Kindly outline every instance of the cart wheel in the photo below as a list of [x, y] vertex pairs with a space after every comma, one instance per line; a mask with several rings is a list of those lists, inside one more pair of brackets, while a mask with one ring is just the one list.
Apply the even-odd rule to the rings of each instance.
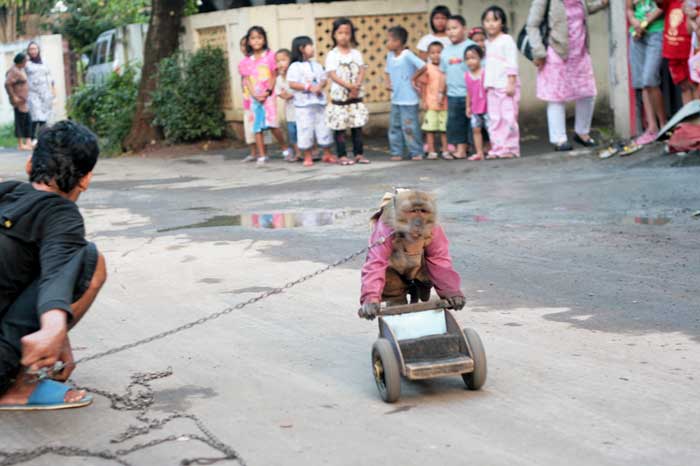
[[400, 396], [401, 385], [399, 365], [391, 344], [386, 338], [380, 338], [374, 342], [372, 350], [372, 368], [378, 390], [383, 400], [388, 403], [392, 403], [398, 400]]
[[463, 331], [470, 347], [472, 352], [470, 356], [473, 360], [474, 364], [474, 372], [462, 374], [462, 377], [467, 387], [471, 390], [480, 390], [487, 378], [487, 364], [485, 352], [483, 345], [479, 336], [475, 330], [470, 328], [464, 328]]

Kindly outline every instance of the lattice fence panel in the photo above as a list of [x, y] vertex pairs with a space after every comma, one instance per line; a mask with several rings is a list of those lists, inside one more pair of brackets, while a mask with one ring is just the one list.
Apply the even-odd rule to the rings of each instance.
[[[427, 21], [428, 13], [408, 13], [410, 14], [354, 16], [350, 18], [356, 28], [356, 38], [358, 42], [358, 48], [362, 53], [364, 61], [368, 66], [364, 86], [366, 95], [365, 102], [388, 102], [391, 94], [384, 89], [383, 74], [387, 52], [386, 45], [386, 30], [396, 25], [400, 25], [408, 30], [408, 44], [413, 51], [417, 52], [415, 47], [419, 39], [429, 32]], [[335, 18], [321, 18], [316, 20], [316, 44], [317, 60], [324, 65], [327, 52], [332, 49], [332, 24]]]
[[226, 77], [223, 94], [222, 103], [222, 111], [226, 112], [227, 111], [233, 110], [233, 102], [231, 92], [231, 87], [227, 84], [230, 82], [230, 78], [228, 68], [228, 58], [227, 35], [226, 26], [214, 26], [216, 27], [211, 27], [199, 29], [197, 31], [200, 46], [204, 47], [208, 45], [214, 48], [218, 48], [223, 51], [226, 62]]

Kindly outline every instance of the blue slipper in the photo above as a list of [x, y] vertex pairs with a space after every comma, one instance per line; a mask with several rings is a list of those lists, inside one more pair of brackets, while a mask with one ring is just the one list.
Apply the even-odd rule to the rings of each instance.
[[34, 390], [28, 399], [27, 404], [21, 405], [0, 405], [0, 411], [41, 411], [67, 409], [83, 407], [87, 406], [92, 403], [92, 395], [86, 395], [80, 400], [76, 402], [68, 403], [64, 401], [65, 395], [68, 391], [74, 389], [68, 385], [51, 380], [46, 379], [38, 382]]

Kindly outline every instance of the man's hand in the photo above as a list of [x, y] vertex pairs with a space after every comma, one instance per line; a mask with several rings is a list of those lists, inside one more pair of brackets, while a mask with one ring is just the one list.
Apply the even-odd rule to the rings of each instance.
[[465, 109], [465, 114], [467, 118], [471, 118], [472, 116], [472, 112], [471, 107], [469, 104]]
[[65, 341], [63, 348], [59, 357], [59, 361], [63, 361], [64, 365], [63, 369], [52, 377], [54, 380], [61, 381], [67, 381], [73, 371], [74, 367], [73, 363], [74, 359], [70, 342], [67, 335]]
[[545, 65], [546, 60], [543, 56], [542, 58], [534, 58], [533, 61], [534, 65], [536, 66], [538, 70], [541, 70], [544, 65]]
[[458, 311], [462, 309], [465, 306], [466, 302], [465, 298], [462, 296], [454, 296], [452, 297], [446, 298], [451, 308]]
[[512, 97], [514, 96], [516, 92], [516, 88], [515, 83], [511, 80], [510, 79], [507, 85], [506, 84], [505, 92], [507, 96]]
[[22, 347], [22, 355], [21, 364], [26, 367], [31, 371], [36, 371], [44, 367], [52, 367], [61, 355], [66, 342], [67, 332], [67, 316], [65, 312], [61, 310], [53, 310], [45, 312], [40, 319], [41, 326], [40, 330], [31, 334], [27, 335], [21, 339]]
[[380, 303], [376, 303], [372, 302], [373, 303], [367, 303], [363, 304], [358, 314], [362, 318], [364, 318], [369, 320], [373, 320], [377, 315], [380, 309]]

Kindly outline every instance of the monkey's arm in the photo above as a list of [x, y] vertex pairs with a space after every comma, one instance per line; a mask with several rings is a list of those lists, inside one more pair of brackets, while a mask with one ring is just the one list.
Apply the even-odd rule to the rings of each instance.
[[442, 298], [448, 298], [456, 296], [464, 296], [461, 290], [461, 279], [458, 273], [455, 271], [449, 251], [449, 242], [441, 226], [436, 225], [433, 230], [432, 241], [425, 250], [425, 262], [428, 273], [438, 294]]
[[363, 304], [372, 302], [381, 303], [382, 292], [384, 288], [385, 284], [386, 271], [388, 266], [392, 250], [391, 229], [381, 221], [377, 221], [370, 238], [370, 245], [375, 243], [385, 236], [386, 241], [382, 244], [376, 246], [368, 252], [365, 263], [362, 268], [361, 277], [362, 282], [360, 303]]

